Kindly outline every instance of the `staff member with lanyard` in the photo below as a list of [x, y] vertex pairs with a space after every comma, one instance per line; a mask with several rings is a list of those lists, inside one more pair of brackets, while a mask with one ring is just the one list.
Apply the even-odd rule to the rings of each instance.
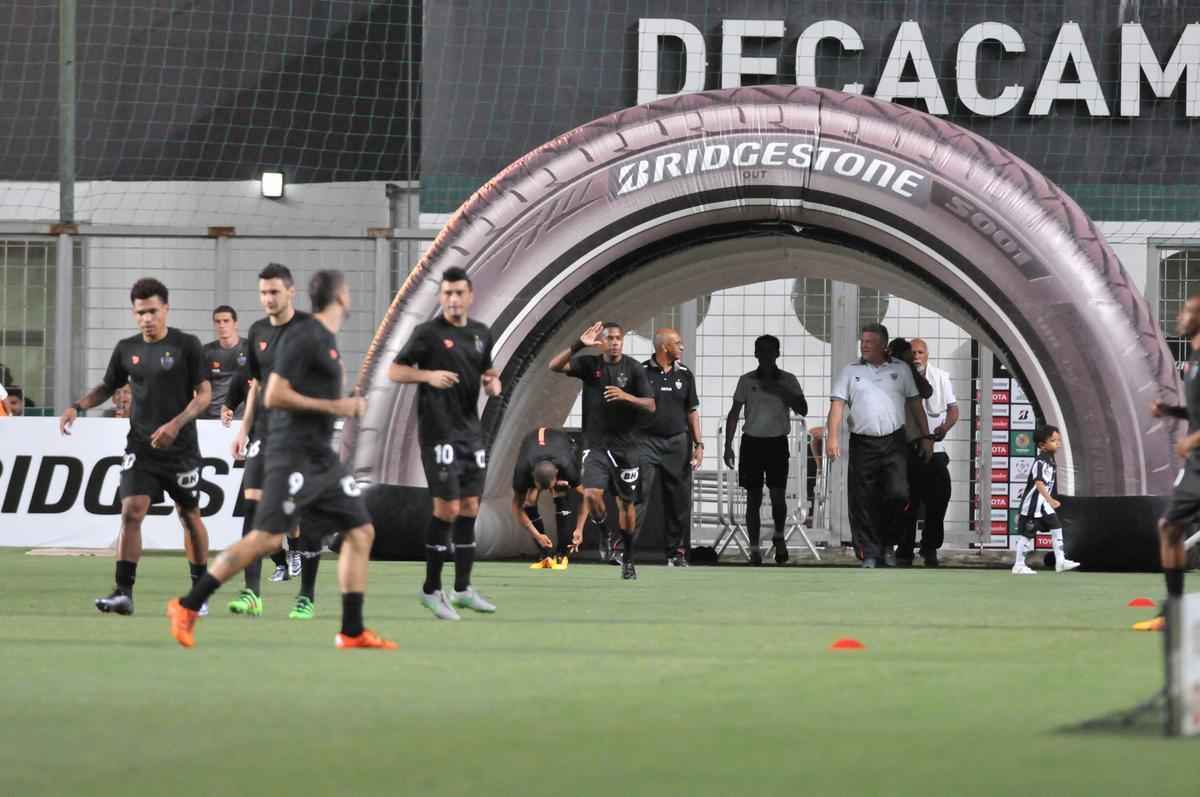
[[637, 526], [639, 536], [646, 517], [645, 505], [657, 479], [662, 479], [664, 538], [668, 567], [687, 567], [686, 530], [690, 529], [691, 505], [691, 472], [700, 467], [704, 452], [698, 408], [699, 404], [693, 373], [680, 362], [684, 348], [680, 334], [672, 328], [656, 329], [654, 337], [655, 354], [643, 364], [656, 404], [656, 409], [651, 421], [645, 426], [639, 464], [642, 482], [637, 499]]
[[920, 395], [909, 364], [889, 358], [886, 349], [889, 340], [887, 330], [881, 323], [863, 326], [860, 337], [861, 360], [844, 368], [833, 384], [825, 445], [830, 459], [840, 458], [840, 429], [847, 407], [849, 430], [848, 496], [852, 534], [862, 556], [864, 569], [887, 564], [892, 549], [891, 518], [898, 514], [908, 497], [905, 417], [910, 411], [917, 422], [921, 437], [918, 445], [923, 459], [928, 460], [932, 453], [932, 444]]

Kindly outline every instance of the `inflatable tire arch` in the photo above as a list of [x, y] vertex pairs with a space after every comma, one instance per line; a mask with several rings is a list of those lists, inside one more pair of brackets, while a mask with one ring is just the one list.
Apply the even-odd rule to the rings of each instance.
[[[770, 224], [817, 228], [892, 254], [897, 269], [956, 298], [1027, 385], [1044, 418], [1063, 429], [1066, 482], [1078, 495], [1115, 496], [1165, 492], [1174, 476], [1173, 427], [1150, 418], [1146, 409], [1152, 399], [1176, 400], [1181, 392], [1173, 360], [1143, 297], [1088, 216], [1053, 183], [1009, 152], [947, 121], [895, 104], [829, 90], [774, 86], [695, 93], [624, 110], [575, 129], [515, 161], [462, 205], [397, 292], [362, 365], [358, 383], [368, 399], [367, 415], [346, 427], [341, 447], [357, 478], [366, 482], [404, 486], [421, 495], [425, 486], [417, 444], [416, 389], [389, 383], [386, 369], [416, 325], [437, 315], [437, 278], [447, 266], [467, 268], [476, 288], [472, 316], [492, 324], [497, 340], [493, 358], [503, 374], [504, 396], [487, 402], [484, 417], [490, 443], [512, 445], [525, 430], [505, 410], [518, 395], [534, 353], [571, 339], [584, 319], [571, 318], [585, 300], [603, 289], [614, 264], [636, 260], [639, 251], [718, 227]], [[479, 517], [481, 554], [516, 553], [484, 539], [507, 520]], [[510, 473], [490, 472], [486, 494], [506, 502]], [[426, 518], [414, 517], [410, 533], [421, 534]], [[553, 336], [565, 322], [573, 331]]]

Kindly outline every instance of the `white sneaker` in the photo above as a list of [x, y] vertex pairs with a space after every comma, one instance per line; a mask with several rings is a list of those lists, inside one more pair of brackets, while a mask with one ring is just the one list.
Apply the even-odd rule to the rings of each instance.
[[451, 606], [448, 601], [444, 590], [438, 590], [431, 594], [425, 594], [422, 590], [421, 595], [421, 603], [432, 612], [437, 619], [457, 621], [461, 619], [458, 614]]
[[468, 589], [462, 592], [454, 591], [451, 598], [451, 605], [456, 608], [469, 609], [482, 613], [496, 613], [496, 607], [484, 598], [472, 587], [468, 587]]
[[292, 549], [288, 551], [288, 571], [289, 577], [294, 578], [300, 576], [302, 567], [302, 555], [300, 550], [296, 549]]
[[1031, 568], [1024, 562], [1013, 565], [1012, 570], [1012, 575], [1037, 575], [1036, 571]]
[[206, 600], [202, 605], [197, 614], [202, 617], [209, 615], [209, 608], [208, 603]]
[[1060, 573], [1076, 569], [1076, 568], [1080, 567], [1080, 563], [1076, 561], [1070, 560], [1065, 558], [1059, 559], [1056, 558], [1055, 570]]

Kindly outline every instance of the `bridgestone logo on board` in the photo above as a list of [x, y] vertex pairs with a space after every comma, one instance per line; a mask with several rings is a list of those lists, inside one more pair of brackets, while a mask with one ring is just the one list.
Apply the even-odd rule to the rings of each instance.
[[922, 205], [927, 204], [930, 188], [930, 176], [903, 163], [851, 145], [833, 141], [818, 144], [811, 137], [784, 137], [773, 139], [743, 136], [730, 136], [725, 138], [669, 147], [613, 167], [610, 171], [610, 193], [613, 198], [633, 194], [650, 187], [711, 172], [732, 173], [734, 183], [749, 184], [780, 180], [780, 173], [792, 172], [795, 176], [782, 178], [786, 182], [805, 184], [804, 175], [810, 173], [855, 182], [878, 191], [887, 192]]

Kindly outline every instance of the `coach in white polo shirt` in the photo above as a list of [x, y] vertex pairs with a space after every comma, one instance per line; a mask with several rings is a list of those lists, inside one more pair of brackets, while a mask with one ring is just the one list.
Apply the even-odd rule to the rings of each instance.
[[870, 568], [885, 564], [893, 542], [891, 538], [892, 519], [902, 510], [908, 499], [905, 417], [910, 410], [917, 419], [921, 435], [918, 445], [925, 459], [931, 454], [932, 446], [920, 396], [910, 366], [887, 356], [888, 331], [881, 323], [863, 326], [860, 338], [861, 360], [844, 368], [834, 381], [827, 424], [826, 451], [833, 460], [841, 456], [840, 433], [843, 417], [847, 417], [849, 429], [848, 498], [852, 534], [863, 559], [863, 567]]
[[952, 492], [945, 441], [946, 435], [959, 419], [959, 412], [949, 373], [928, 363], [928, 345], [918, 337], [911, 342], [912, 358], [915, 366], [932, 388], [932, 394], [922, 402], [930, 436], [934, 440], [932, 457], [925, 461], [910, 452], [908, 472], [910, 498], [907, 510], [901, 520], [901, 532], [896, 554], [898, 564], [910, 564], [914, 557], [917, 517], [919, 508], [924, 506], [924, 522], [919, 552], [926, 566], [935, 567], [939, 564], [937, 553], [944, 541], [944, 520]]

